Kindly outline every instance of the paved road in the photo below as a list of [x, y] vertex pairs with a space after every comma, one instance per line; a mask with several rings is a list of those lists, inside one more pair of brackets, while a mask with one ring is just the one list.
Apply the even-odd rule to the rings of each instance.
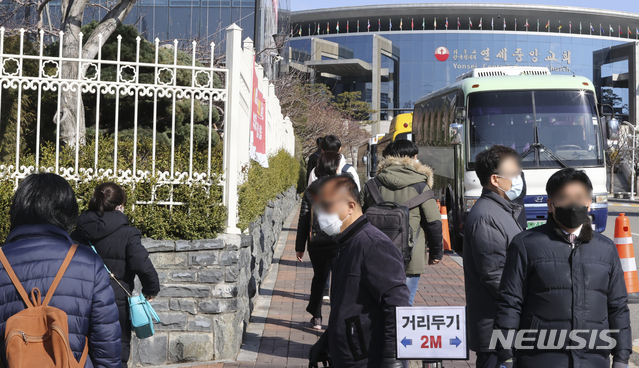
[[[604, 234], [610, 238], [614, 238], [614, 228], [615, 220], [620, 213], [625, 213], [630, 221], [635, 255], [639, 257], [639, 203], [637, 204], [609, 202], [609, 214], [607, 226]], [[631, 316], [631, 322], [634, 348], [635, 352], [639, 354], [639, 304], [630, 304]], [[634, 361], [639, 364], [639, 357], [637, 354], [633, 354]]]

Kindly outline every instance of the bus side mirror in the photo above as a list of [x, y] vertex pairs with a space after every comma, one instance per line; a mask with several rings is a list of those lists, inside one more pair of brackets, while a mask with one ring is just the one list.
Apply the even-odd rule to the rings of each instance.
[[466, 117], [466, 109], [463, 107], [457, 107], [455, 110], [455, 123], [459, 124], [463, 124], [464, 121]]
[[450, 125], [449, 130], [450, 143], [453, 145], [459, 145], [463, 143], [463, 124], [455, 123], [454, 123]]
[[600, 116], [613, 117], [614, 115], [614, 110], [612, 106], [608, 104], [601, 104], [600, 107]]
[[616, 118], [606, 119], [606, 124], [605, 124], [607, 136], [608, 141], [609, 140], [619, 140], [620, 122]]

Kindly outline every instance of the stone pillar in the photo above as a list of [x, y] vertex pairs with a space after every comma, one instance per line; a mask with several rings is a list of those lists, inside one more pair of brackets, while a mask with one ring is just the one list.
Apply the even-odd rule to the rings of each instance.
[[241, 43], [242, 29], [234, 23], [226, 29], [226, 58], [228, 73], [228, 80], [227, 109], [225, 116], [223, 148], [224, 191], [223, 200], [224, 204], [227, 208], [228, 214], [226, 222], [226, 233], [240, 234], [240, 230], [237, 228], [238, 214], [238, 186], [239, 158], [237, 152], [242, 131], [241, 126], [242, 122], [241, 115], [240, 99], [241, 85], [240, 76], [242, 61], [242, 54]]
[[372, 137], [380, 133], [379, 120], [380, 122], [381, 96], [381, 59], [382, 53], [379, 35], [373, 34], [372, 61], [372, 100], [371, 107], [375, 112], [370, 116], [373, 123], [371, 130]]

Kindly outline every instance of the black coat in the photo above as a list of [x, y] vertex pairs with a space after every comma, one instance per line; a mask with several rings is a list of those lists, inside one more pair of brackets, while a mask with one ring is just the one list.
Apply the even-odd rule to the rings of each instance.
[[621, 331], [609, 335], [616, 340], [616, 346], [611, 350], [596, 348], [609, 344], [598, 338], [595, 346], [592, 350], [587, 343], [584, 349], [565, 350], [566, 342], [558, 349], [550, 351], [534, 348], [530, 350], [517, 350], [517, 368], [539, 367], [552, 368], [606, 368], [610, 367], [609, 354], [613, 355], [614, 361], [627, 364], [632, 345], [627, 294], [622, 267], [613, 241], [592, 230], [590, 223], [585, 224], [573, 247], [553, 219], [549, 216], [548, 223], [524, 232], [515, 238], [509, 248], [500, 288], [495, 324], [495, 329], [510, 330], [529, 329], [552, 330], [590, 330], [582, 335], [589, 342], [590, 331], [612, 329]]
[[314, 252], [320, 252], [329, 257], [333, 257], [337, 255], [337, 251], [338, 245], [334, 238], [328, 235], [320, 229], [316, 216], [312, 213], [313, 207], [313, 196], [320, 182], [315, 180], [306, 190], [303, 195], [298, 222], [295, 247], [296, 252], [303, 252], [308, 248], [309, 253]]
[[[158, 275], [150, 259], [147, 251], [141, 243], [141, 232], [134, 227], [130, 226], [127, 216], [119, 211], [106, 211], [101, 217], [96, 211], [87, 211], [80, 216], [77, 223], [76, 229], [71, 235], [76, 242], [87, 245], [93, 245], [108, 268], [130, 293], [134, 288], [134, 279], [137, 274], [142, 285], [142, 294], [154, 296], [160, 292], [160, 285]], [[116, 282], [112, 280], [112, 286], [117, 300], [127, 300], [127, 295]]]
[[464, 226], [464, 251], [463, 256], [468, 323], [469, 349], [478, 352], [485, 352], [490, 351], [489, 346], [491, 335], [496, 301], [503, 268], [506, 258], [506, 250], [513, 238], [522, 231], [517, 220], [522, 207], [506, 200], [492, 191], [484, 189], [481, 196], [472, 208]]
[[309, 156], [307, 165], [306, 180], [308, 186], [308, 182], [309, 178], [311, 172], [317, 165], [318, 160], [321, 153], [321, 149], [319, 149], [313, 153]]
[[522, 192], [519, 197], [516, 198], [513, 202], [516, 204], [521, 206], [521, 210], [518, 217], [517, 216], [517, 221], [522, 229], [525, 230], [527, 227], [527, 219], [526, 210], [524, 204], [524, 200], [527, 194], [527, 187], [524, 173], [522, 170], [521, 176], [523, 181], [523, 185]]
[[327, 332], [331, 358], [336, 367], [344, 368], [361, 367], [379, 367], [383, 356], [394, 357], [396, 353], [395, 332], [395, 307], [408, 305], [409, 292], [406, 281], [401, 253], [385, 234], [372, 225], [362, 216], [336, 237], [340, 245], [340, 250], [333, 269], [331, 292], [331, 309]]

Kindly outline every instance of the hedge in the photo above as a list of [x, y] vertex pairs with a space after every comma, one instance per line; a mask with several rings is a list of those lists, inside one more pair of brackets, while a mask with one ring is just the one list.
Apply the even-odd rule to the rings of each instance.
[[263, 214], [269, 201], [275, 199], [278, 194], [288, 189], [292, 186], [297, 186], [300, 173], [300, 163], [284, 149], [280, 149], [276, 154], [272, 155], [268, 158], [269, 168], [265, 168], [255, 161], [251, 161], [248, 166], [244, 169], [245, 177], [245, 181], [239, 188], [239, 205], [238, 210], [239, 216], [238, 227], [242, 230], [247, 229], [250, 223]]
[[[121, 184], [127, 194], [128, 199], [125, 211], [132, 225], [140, 229], [144, 236], [156, 239], [183, 239], [187, 240], [213, 238], [224, 229], [227, 213], [226, 207], [222, 205], [222, 189], [220, 185], [185, 184], [170, 186], [157, 186], [155, 177], [136, 182]], [[276, 198], [278, 194], [297, 184], [300, 176], [300, 163], [283, 149], [269, 157], [269, 168], [265, 168], [253, 161], [244, 168], [245, 181], [239, 188], [239, 227], [243, 230], [263, 213], [268, 202]], [[0, 180], [0, 239], [5, 239], [10, 229], [9, 209], [14, 190], [15, 179]], [[92, 179], [85, 173], [80, 181], [68, 181], [75, 191], [81, 213], [86, 211], [95, 186], [111, 179]], [[137, 170], [152, 170], [152, 140], [145, 138], [140, 138], [137, 147]], [[99, 167], [105, 168], [113, 167], [113, 156], [114, 140], [108, 135], [101, 135], [99, 139]], [[132, 170], [133, 141], [118, 141], [118, 170]], [[188, 171], [189, 146], [187, 142], [175, 143], [175, 171]], [[170, 167], [170, 145], [156, 144], [156, 171], [168, 171]], [[91, 139], [80, 150], [80, 168], [94, 167], [95, 141]], [[55, 167], [55, 145], [44, 142], [41, 151], [41, 167]], [[222, 144], [215, 144], [212, 153], [212, 175], [222, 175]], [[60, 167], [74, 167], [75, 149], [71, 147], [60, 147]], [[194, 171], [207, 172], [207, 150], [199, 151], [194, 153]], [[27, 152], [21, 156], [21, 165], [35, 166], [35, 156]], [[168, 206], [157, 203], [170, 200], [172, 195], [173, 202], [181, 202], [185, 205]], [[149, 204], [134, 204], [138, 201], [146, 202], [151, 199], [155, 187], [155, 199]], [[4, 158], [10, 162], [15, 161], [14, 155]]]
[[[159, 239], [200, 239], [213, 238], [224, 229], [227, 212], [222, 203], [222, 189], [220, 185], [182, 184], [171, 187], [167, 185], [157, 186], [157, 178], [149, 178], [133, 183], [120, 183], [127, 193], [128, 200], [124, 210], [133, 225], [140, 229], [144, 236]], [[6, 238], [10, 228], [9, 209], [14, 190], [15, 179], [0, 180], [0, 239]], [[91, 178], [85, 172], [79, 181], [69, 181], [76, 194], [80, 212], [87, 210], [89, 201], [96, 186], [106, 181], [118, 181], [113, 179]], [[143, 137], [138, 139], [137, 154], [137, 170], [152, 170], [152, 139]], [[100, 168], [112, 168], [114, 143], [109, 134], [99, 136], [98, 155]], [[118, 170], [132, 170], [133, 140], [119, 140], [118, 145]], [[175, 144], [175, 171], [188, 172], [189, 158], [189, 140]], [[94, 168], [95, 140], [90, 138], [85, 146], [80, 147], [79, 168]], [[158, 143], [156, 147], [156, 171], [170, 171], [170, 145]], [[42, 145], [40, 167], [55, 167], [55, 145], [49, 142]], [[212, 175], [219, 176], [222, 171], [222, 146], [216, 138], [212, 151]], [[60, 157], [60, 167], [74, 167], [75, 148], [61, 146]], [[207, 172], [207, 150], [196, 149], [194, 153], [194, 171]], [[35, 155], [26, 151], [21, 157], [20, 165], [35, 166]], [[184, 205], [169, 206], [158, 203], [172, 199], [175, 203], [181, 201]], [[5, 162], [15, 162], [15, 154], [5, 157]], [[136, 201], [152, 202], [148, 204], [135, 205]], [[151, 193], [155, 187], [154, 201]]]

